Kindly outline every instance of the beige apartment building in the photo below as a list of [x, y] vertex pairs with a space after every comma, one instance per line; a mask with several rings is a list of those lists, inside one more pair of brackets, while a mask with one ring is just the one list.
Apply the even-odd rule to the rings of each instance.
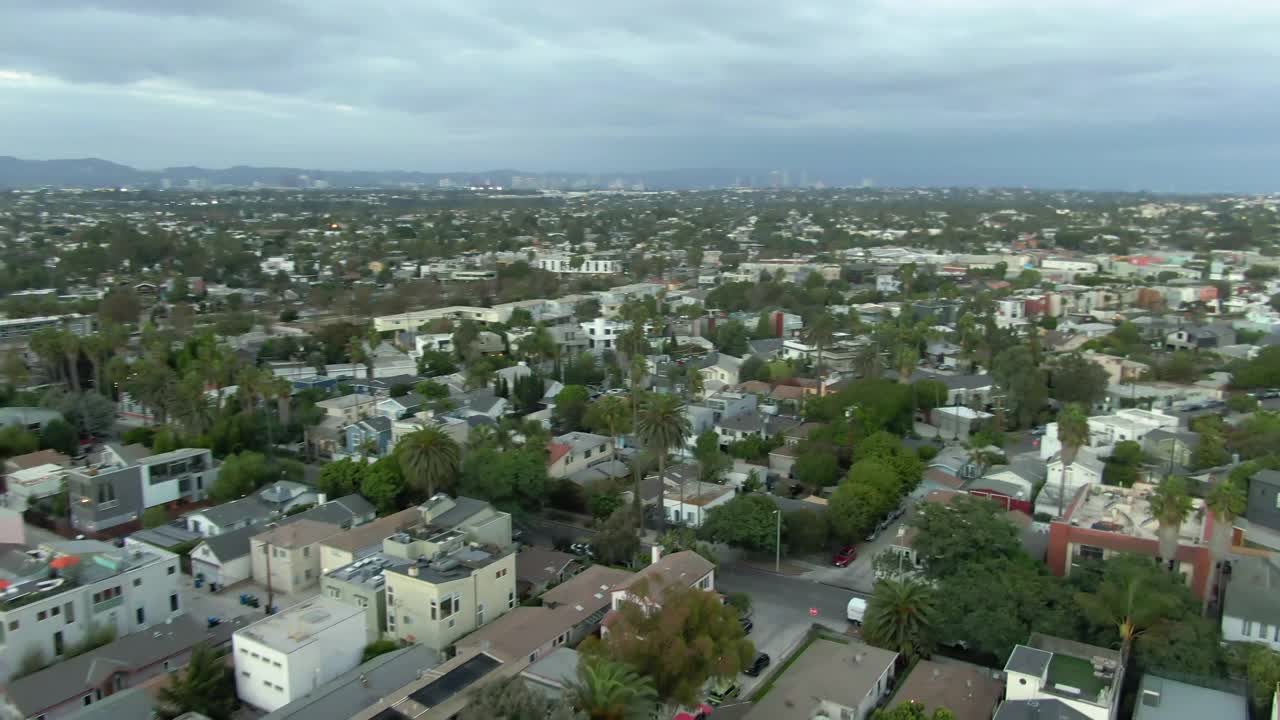
[[281, 593], [292, 594], [318, 584], [321, 573], [321, 542], [343, 531], [339, 526], [313, 520], [301, 519], [256, 535], [250, 539], [250, 552], [252, 567], [252, 576], [255, 582], [265, 585], [269, 582], [273, 589]]

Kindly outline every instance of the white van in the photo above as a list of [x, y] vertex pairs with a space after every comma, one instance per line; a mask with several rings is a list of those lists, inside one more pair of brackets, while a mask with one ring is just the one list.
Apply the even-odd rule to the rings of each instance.
[[867, 601], [859, 597], [855, 597], [850, 599], [847, 606], [847, 619], [854, 624], [861, 625], [867, 608]]

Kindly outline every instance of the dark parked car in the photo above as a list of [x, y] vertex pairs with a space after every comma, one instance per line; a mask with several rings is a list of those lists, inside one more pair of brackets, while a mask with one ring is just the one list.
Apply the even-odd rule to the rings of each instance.
[[849, 545], [842, 548], [833, 556], [832, 563], [835, 567], [847, 567], [852, 561], [856, 559], [857, 555], [856, 546]]
[[746, 675], [754, 677], [759, 675], [763, 670], [769, 666], [771, 659], [769, 655], [765, 653], [758, 653], [749, 667], [743, 670]]

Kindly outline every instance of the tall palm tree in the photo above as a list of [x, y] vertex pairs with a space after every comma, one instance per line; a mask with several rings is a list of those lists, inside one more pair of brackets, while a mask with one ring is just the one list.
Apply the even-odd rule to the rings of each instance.
[[870, 644], [897, 652], [907, 659], [927, 657], [933, 648], [938, 619], [937, 600], [933, 590], [923, 582], [910, 578], [899, 579], [884, 579], [877, 581], [867, 607], [862, 631], [863, 637]]
[[1168, 476], [1161, 481], [1149, 499], [1150, 510], [1158, 524], [1157, 532], [1160, 559], [1166, 564], [1166, 568], [1172, 571], [1176, 564], [1176, 555], [1178, 544], [1178, 534], [1182, 524], [1190, 514], [1193, 504], [1188, 491], [1186, 479], [1179, 476]]
[[1060, 454], [1062, 465], [1059, 490], [1058, 516], [1062, 517], [1065, 511], [1066, 487], [1066, 476], [1068, 469], [1074, 462], [1080, 448], [1087, 444], [1089, 437], [1088, 416], [1078, 404], [1071, 404], [1062, 409], [1058, 415], [1058, 438], [1062, 447]]
[[646, 374], [648, 369], [647, 361], [642, 355], [633, 355], [630, 361], [629, 373], [630, 393], [633, 427], [635, 427], [638, 419], [638, 411], [640, 399], [640, 383]]
[[666, 524], [665, 491], [665, 468], [667, 456], [670, 451], [683, 445], [691, 433], [690, 424], [679, 399], [672, 395], [654, 395], [647, 399], [636, 425], [638, 435], [657, 457], [659, 476], [659, 487], [660, 531], [665, 530]]
[[823, 365], [823, 353], [831, 344], [833, 340], [835, 324], [833, 319], [829, 313], [823, 311], [816, 315], [804, 332], [804, 338], [807, 343], [814, 346], [817, 352], [815, 371], [820, 377]]
[[274, 398], [277, 403], [277, 413], [281, 426], [287, 428], [291, 419], [292, 384], [283, 378], [279, 377], [271, 377], [266, 383], [266, 391], [268, 396]]
[[894, 356], [895, 369], [898, 371], [899, 379], [902, 384], [906, 384], [910, 382], [911, 375], [915, 370], [919, 361], [919, 352], [918, 348], [914, 343], [905, 341], [898, 348]]
[[429, 497], [445, 487], [453, 485], [459, 466], [460, 451], [456, 441], [438, 427], [427, 427], [404, 437], [396, 447], [396, 452], [406, 480], [412, 486], [423, 492]]
[[658, 701], [656, 692], [650, 679], [638, 674], [628, 665], [612, 660], [602, 658], [582, 661], [578, 666], [577, 680], [569, 683], [566, 689], [575, 707], [586, 713], [589, 720], [644, 720], [652, 716]]
[[79, 337], [68, 331], [63, 331], [59, 334], [58, 345], [66, 361], [67, 376], [72, 391], [78, 394], [80, 390], [79, 360], [81, 349], [81, 341]]
[[1077, 593], [1074, 600], [1094, 622], [1115, 626], [1120, 639], [1122, 659], [1127, 660], [1138, 637], [1171, 614], [1178, 606], [1179, 599], [1159, 588], [1152, 587], [1139, 564], [1132, 564], [1105, 578], [1093, 593]]
[[44, 365], [50, 381], [59, 381], [63, 376], [62, 354], [60, 342], [60, 331], [53, 328], [45, 328], [34, 333], [31, 337], [29, 344], [31, 349]]
[[[1210, 588], [1217, 586], [1220, 570], [1220, 564], [1231, 544], [1234, 520], [1246, 510], [1247, 496], [1241, 485], [1230, 480], [1221, 480], [1212, 486], [1206, 496], [1206, 504], [1213, 517], [1213, 526], [1209, 541], [1209, 548], [1213, 578]], [[1212, 593], [1206, 592], [1202, 610], [1207, 610]]]
[[611, 460], [617, 460], [617, 445], [618, 437], [627, 420], [627, 408], [625, 402], [617, 396], [610, 395], [603, 398], [597, 403], [596, 410], [598, 417], [607, 429], [611, 438]]

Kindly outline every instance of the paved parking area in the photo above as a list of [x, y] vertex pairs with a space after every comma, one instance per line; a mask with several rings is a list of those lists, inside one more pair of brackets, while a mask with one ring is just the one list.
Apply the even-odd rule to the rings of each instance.
[[[186, 611], [197, 618], [218, 617], [225, 620], [247, 615], [265, 616], [267, 592], [265, 587], [252, 582], [242, 582], [214, 593], [210, 592], [207, 585], [198, 589], [194, 587], [191, 576], [182, 575], [182, 597]], [[319, 592], [319, 585], [308, 590], [292, 595], [275, 594], [273, 601], [278, 608], [285, 608], [316, 596]], [[240, 593], [249, 593], [257, 596], [261, 604], [259, 608], [253, 608], [239, 603]]]

